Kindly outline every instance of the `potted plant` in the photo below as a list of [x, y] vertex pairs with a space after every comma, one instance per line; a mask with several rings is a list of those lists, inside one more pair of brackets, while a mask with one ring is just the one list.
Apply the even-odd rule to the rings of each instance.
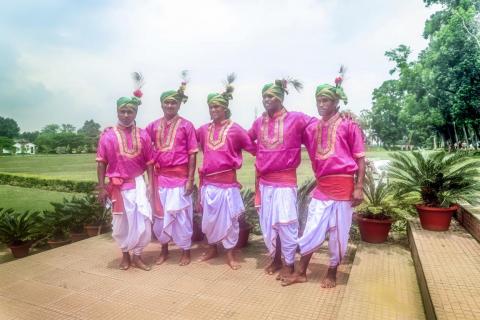
[[192, 195], [192, 203], [194, 211], [192, 225], [192, 241], [195, 242], [204, 241], [202, 240], [206, 237], [202, 231], [202, 217], [199, 193], [199, 188], [195, 185], [194, 184]]
[[458, 202], [463, 201], [472, 204], [476, 203], [480, 189], [480, 179], [479, 175], [480, 161], [462, 152], [458, 152], [451, 154], [442, 151], [425, 153], [420, 152], [404, 153], [396, 153], [392, 155], [392, 161], [389, 175], [399, 196], [410, 195], [416, 195], [420, 197], [421, 201], [416, 207], [422, 227], [427, 230], [440, 231], [448, 230], [453, 213], [458, 209]]
[[41, 213], [36, 211], [32, 211], [16, 212], [12, 209], [0, 209], [0, 242], [7, 244], [15, 258], [21, 258], [27, 256], [33, 241], [41, 236], [41, 230], [39, 227], [39, 223], [41, 219]]
[[395, 208], [392, 188], [385, 181], [385, 173], [381, 174], [378, 181], [375, 181], [372, 168], [368, 165], [367, 167], [363, 189], [365, 200], [360, 206], [356, 208], [356, 213], [355, 218], [358, 224], [361, 238], [362, 241], [373, 243], [382, 243], [386, 241], [391, 228], [392, 223], [394, 222]]
[[51, 204], [56, 212], [68, 215], [70, 216], [70, 221], [69, 232], [71, 241], [74, 242], [82, 240], [88, 238], [88, 236], [84, 230], [84, 226], [87, 216], [87, 212], [82, 206], [82, 200], [74, 196], [70, 199], [66, 198], [65, 197], [61, 203], [52, 202]]
[[88, 236], [90, 237], [98, 235], [109, 230], [108, 224], [111, 220], [111, 212], [110, 208], [105, 207], [97, 201], [97, 196], [93, 193], [89, 193], [84, 197], [80, 199], [80, 203], [79, 210], [83, 210], [86, 214], [84, 229]]
[[308, 215], [308, 207], [311, 200], [311, 194], [316, 186], [316, 179], [310, 179], [307, 180], [301, 184], [297, 191], [297, 206], [299, 226], [299, 236], [302, 235], [305, 227]]
[[64, 208], [59, 207], [59, 210], [47, 211], [43, 212], [42, 226], [44, 231], [48, 238], [47, 243], [52, 248], [56, 248], [67, 244], [71, 242], [69, 233], [69, 229], [71, 224], [72, 217], [71, 213], [60, 210]]
[[237, 243], [236, 248], [242, 248], [248, 245], [249, 236], [251, 232], [259, 228], [258, 215], [257, 210], [254, 205], [255, 193], [250, 189], [243, 189], [241, 192], [242, 201], [243, 201], [245, 209], [244, 214], [239, 217], [239, 237]]

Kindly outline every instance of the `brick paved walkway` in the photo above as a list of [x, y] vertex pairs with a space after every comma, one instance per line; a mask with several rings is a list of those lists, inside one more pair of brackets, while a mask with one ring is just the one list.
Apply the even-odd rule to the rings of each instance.
[[[328, 258], [324, 249], [312, 259], [309, 283], [284, 288], [271, 276], [265, 275], [262, 270], [268, 261], [260, 238], [240, 254], [242, 266], [241, 270], [233, 271], [224, 265], [223, 256], [208, 263], [194, 263], [185, 267], [178, 267], [179, 252], [173, 248], [170, 260], [162, 266], [156, 266], [149, 272], [132, 269], [125, 271], [118, 270], [120, 255], [110, 236], [104, 235], [0, 265], [0, 319], [116, 319], [286, 319], [336, 319], [345, 290], [354, 250], [350, 248], [348, 261], [339, 268], [338, 286], [334, 289], [324, 290], [320, 288], [319, 281], [326, 271]], [[152, 243], [146, 250], [146, 261], [152, 261], [159, 249], [159, 243]], [[197, 259], [203, 250], [197, 244], [193, 251], [193, 258]]]
[[391, 244], [374, 244], [362, 243], [358, 245], [345, 294], [339, 313], [338, 319], [402, 319], [425, 319], [423, 306], [411, 255], [409, 250], [403, 246]]
[[480, 319], [480, 243], [453, 219], [449, 232], [438, 232], [423, 230], [418, 220], [414, 220], [409, 223], [409, 236], [417, 271], [421, 275], [420, 283], [427, 313], [430, 318], [445, 319]]

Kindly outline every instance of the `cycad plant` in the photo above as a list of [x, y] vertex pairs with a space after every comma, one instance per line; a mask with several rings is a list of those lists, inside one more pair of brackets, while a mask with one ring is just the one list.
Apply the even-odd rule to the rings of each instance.
[[259, 218], [254, 204], [255, 194], [253, 190], [249, 188], [241, 189], [241, 196], [245, 207], [245, 211], [244, 215], [240, 217], [239, 222], [241, 227], [247, 224], [252, 227], [251, 231], [253, 234], [260, 235], [261, 233], [259, 222]]
[[399, 196], [416, 195], [420, 197], [423, 204], [429, 207], [440, 207], [447, 208], [456, 203], [463, 201], [471, 204], [476, 203], [480, 193], [480, 177], [479, 175], [480, 161], [474, 158], [469, 157], [468, 154], [461, 152], [450, 154], [443, 151], [439, 152], [425, 152], [395, 153], [391, 155], [392, 160], [389, 170], [389, 176], [396, 191]]
[[42, 231], [39, 223], [42, 217], [41, 213], [37, 211], [28, 211], [16, 212], [12, 209], [4, 209], [0, 208], [0, 241], [10, 246], [17, 246], [37, 239], [41, 237]]

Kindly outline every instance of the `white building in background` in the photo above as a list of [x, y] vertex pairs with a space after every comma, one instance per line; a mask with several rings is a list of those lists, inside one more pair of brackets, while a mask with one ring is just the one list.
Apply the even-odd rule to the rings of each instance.
[[[14, 154], [36, 154], [37, 148], [38, 147], [34, 144], [29, 142], [27, 143], [23, 143], [17, 142], [13, 145], [14, 147]], [[2, 149], [4, 150], [2, 150], [4, 154], [9, 154], [11, 153], [10, 150]]]

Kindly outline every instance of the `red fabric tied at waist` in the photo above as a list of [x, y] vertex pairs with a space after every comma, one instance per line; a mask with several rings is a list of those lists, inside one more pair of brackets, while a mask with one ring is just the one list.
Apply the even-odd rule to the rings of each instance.
[[[175, 177], [182, 178], [188, 178], [188, 165], [184, 165], [165, 167], [159, 167], [157, 164], [154, 168], [156, 176]], [[160, 197], [158, 190], [159, 185], [157, 179], [153, 179], [153, 188], [154, 192], [153, 199], [152, 209], [155, 215], [162, 218], [164, 215], [164, 211], [163, 206], [161, 202]]]
[[354, 190], [354, 177], [351, 175], [327, 175], [329, 176], [317, 177], [317, 185], [314, 191], [314, 197], [323, 200], [328, 200], [347, 201], [352, 199], [352, 195]]
[[123, 214], [125, 211], [123, 199], [121, 192], [122, 190], [122, 186], [127, 183], [135, 185], [135, 179], [110, 178], [110, 182], [107, 186], [107, 190], [109, 197], [112, 202], [112, 214]]
[[255, 206], [257, 207], [261, 205], [260, 183], [260, 179], [262, 179], [273, 184], [278, 183], [283, 183], [291, 185], [296, 185], [297, 183], [296, 168], [272, 172], [265, 174], [260, 174], [258, 170], [256, 170], [256, 174], [255, 197]]
[[155, 175], [159, 176], [172, 177], [184, 178], [188, 178], [188, 165], [182, 165], [166, 167], [159, 167], [157, 164], [155, 167]]
[[219, 184], [233, 184], [238, 183], [236, 174], [236, 170], [232, 169], [231, 170], [227, 170], [208, 174], [205, 174], [199, 170], [200, 184], [200, 188], [204, 183]]

